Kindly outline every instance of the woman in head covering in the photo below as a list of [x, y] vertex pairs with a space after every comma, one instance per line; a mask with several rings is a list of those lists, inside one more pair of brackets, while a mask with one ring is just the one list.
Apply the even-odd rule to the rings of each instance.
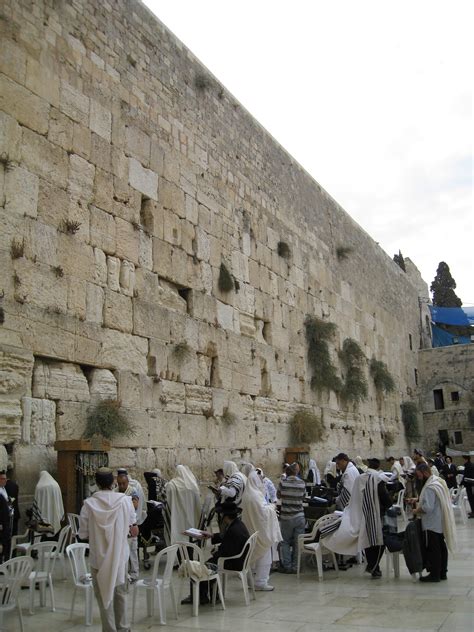
[[254, 470], [255, 468], [253, 464], [248, 462], [244, 462], [241, 466], [240, 470], [243, 475], [247, 478], [249, 476], [250, 472]]
[[39, 480], [35, 489], [33, 515], [40, 516], [42, 521], [52, 525], [55, 534], [59, 532], [61, 528], [61, 522], [64, 517], [64, 509], [62, 496], [60, 487], [56, 480], [46, 471], [41, 471]]
[[335, 461], [329, 460], [325, 468], [324, 472], [324, 476], [329, 487], [336, 490], [338, 479], [337, 469]]
[[321, 477], [319, 469], [315, 460], [310, 458], [309, 463], [309, 467], [307, 479], [307, 482], [313, 485], [320, 485], [321, 481]]
[[184, 465], [178, 465], [176, 468], [176, 476], [166, 484], [167, 512], [169, 524], [169, 536], [170, 544], [183, 540], [183, 532], [187, 529], [198, 526], [201, 514], [201, 504], [199, 487], [196, 478], [188, 467]]
[[281, 533], [274, 505], [266, 503], [264, 492], [264, 486], [256, 470], [250, 472], [242, 499], [242, 520], [251, 534], [258, 531], [255, 549], [251, 561], [255, 575], [255, 589], [261, 591], [272, 591], [273, 587], [268, 584], [269, 575], [272, 562], [272, 546], [282, 540]]
[[354, 461], [357, 468], [361, 474], [367, 471], [368, 467], [363, 461], [361, 456], [356, 456]]
[[245, 487], [246, 479], [245, 475], [239, 471], [236, 464], [231, 461], [224, 461], [223, 471], [224, 471], [225, 480], [219, 488], [220, 494], [220, 501], [223, 502], [227, 500], [233, 501], [236, 505], [240, 505]]

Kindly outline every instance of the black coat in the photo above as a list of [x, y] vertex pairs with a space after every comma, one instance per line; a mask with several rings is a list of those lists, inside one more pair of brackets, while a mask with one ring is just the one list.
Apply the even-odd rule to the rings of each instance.
[[15, 499], [12, 504], [14, 511], [14, 521], [18, 521], [20, 517], [20, 513], [18, 500], [19, 496], [19, 486], [15, 481], [11, 480], [7, 480], [5, 487], [5, 489], [9, 497]]
[[[208, 560], [216, 565], [219, 557], [231, 557], [241, 553], [246, 542], [250, 536], [247, 528], [239, 518], [235, 518], [222, 535], [218, 533], [212, 537], [212, 544], [221, 544], [215, 554]], [[226, 563], [225, 568], [229, 570], [242, 570], [243, 562], [243, 558], [237, 558]]]
[[445, 480], [448, 488], [457, 488], [457, 482], [456, 478], [457, 472], [457, 467], [452, 463], [450, 464], [445, 464], [441, 470], [441, 474]]
[[4, 545], [11, 537], [10, 512], [9, 505], [4, 496], [0, 494], [0, 543]]

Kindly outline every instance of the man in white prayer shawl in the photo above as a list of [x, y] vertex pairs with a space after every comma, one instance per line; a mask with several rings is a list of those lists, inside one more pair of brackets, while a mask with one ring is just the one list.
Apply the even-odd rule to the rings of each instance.
[[380, 461], [374, 458], [368, 460], [368, 470], [356, 478], [353, 485], [349, 503], [344, 510], [338, 530], [324, 538], [324, 546], [336, 553], [353, 556], [362, 551], [365, 552], [367, 563], [366, 571], [371, 573], [373, 579], [378, 579], [382, 575], [379, 564], [384, 551], [382, 525], [382, 514], [391, 506], [392, 501], [379, 471]]
[[242, 519], [250, 534], [258, 532], [257, 541], [251, 561], [252, 567], [255, 574], [255, 591], [271, 591], [275, 588], [268, 583], [272, 561], [272, 546], [282, 541], [282, 537], [279, 525], [275, 506], [266, 502], [264, 485], [256, 470], [249, 473], [242, 500]]
[[56, 480], [46, 471], [41, 471], [39, 480], [36, 486], [34, 497], [34, 510], [38, 511], [41, 517], [44, 522], [52, 525], [55, 534], [59, 532], [61, 528], [61, 522], [64, 517], [64, 509], [62, 495], [60, 487]]
[[147, 514], [146, 505], [146, 500], [142, 485], [137, 479], [133, 479], [128, 473], [127, 469], [123, 468], [119, 468], [117, 471], [117, 482], [119, 477], [123, 475], [127, 477], [129, 486], [134, 489], [135, 489], [138, 497], [138, 506], [136, 510], [137, 520], [137, 524], [140, 525], [143, 523], [146, 518]]
[[430, 467], [424, 463], [419, 463], [416, 467], [416, 476], [423, 484], [417, 506], [412, 513], [422, 518], [422, 529], [426, 539], [426, 568], [430, 571], [428, 575], [420, 577], [420, 582], [439, 582], [447, 579], [448, 549], [453, 553], [456, 548], [456, 528], [450, 493], [444, 480], [432, 474]]
[[108, 468], [98, 468], [95, 477], [99, 490], [85, 500], [80, 514], [79, 539], [89, 541], [90, 549], [89, 558], [95, 595], [99, 606], [103, 632], [129, 632], [127, 617], [127, 597], [128, 593], [127, 566], [129, 554], [128, 535], [136, 537], [138, 533], [135, 511], [130, 496], [115, 493], [112, 489], [114, 478], [112, 470]]
[[183, 532], [190, 528], [198, 528], [201, 514], [201, 504], [199, 487], [196, 479], [188, 466], [182, 465], [176, 466], [176, 476], [166, 484], [167, 509], [169, 524], [169, 529], [170, 545], [183, 540]]
[[239, 471], [237, 465], [231, 461], [224, 461], [224, 465], [223, 469], [225, 480], [219, 488], [221, 502], [232, 501], [238, 506], [240, 505], [246, 482], [246, 475]]
[[336, 466], [339, 471], [343, 473], [337, 487], [338, 495], [335, 500], [337, 510], [343, 510], [349, 502], [354, 482], [360, 475], [355, 465], [350, 461], [348, 456], [344, 453], [339, 453], [336, 457]]

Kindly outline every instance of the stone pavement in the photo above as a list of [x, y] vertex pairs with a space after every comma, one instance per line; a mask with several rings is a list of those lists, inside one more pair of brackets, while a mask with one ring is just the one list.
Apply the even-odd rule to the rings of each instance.
[[[168, 627], [177, 632], [195, 631], [258, 632], [301, 632], [324, 631], [362, 632], [368, 629], [388, 631], [474, 631], [474, 519], [465, 526], [458, 525], [459, 551], [455, 558], [450, 557], [448, 581], [437, 584], [423, 584], [413, 582], [401, 558], [401, 575], [399, 579], [387, 576], [385, 557], [382, 561], [383, 579], [373, 581], [363, 571], [363, 567], [357, 566], [336, 576], [333, 571], [327, 571], [322, 582], [318, 582], [315, 568], [307, 565], [299, 581], [295, 576], [272, 574], [270, 582], [276, 587], [273, 593], [257, 593], [249, 608], [244, 606], [242, 591], [234, 581], [228, 582], [225, 612], [218, 607], [202, 606], [198, 618], [191, 617], [191, 606], [179, 606], [179, 618], [176, 622], [168, 609]], [[34, 617], [28, 614], [28, 591], [22, 591], [21, 600], [23, 607], [25, 632], [100, 632], [101, 628], [96, 605], [94, 609], [94, 626], [84, 627], [83, 595], [78, 593], [74, 617], [70, 621], [69, 613], [72, 591], [70, 580], [62, 581], [58, 578], [55, 584], [57, 611], [53, 613], [47, 608], [37, 608]], [[131, 630], [160, 629], [158, 619], [146, 619], [145, 598], [142, 592], [138, 595], [136, 623]], [[15, 613], [5, 618], [5, 631], [16, 632], [21, 629]], [[187, 594], [187, 587], [176, 577], [177, 595], [183, 587], [183, 595]]]

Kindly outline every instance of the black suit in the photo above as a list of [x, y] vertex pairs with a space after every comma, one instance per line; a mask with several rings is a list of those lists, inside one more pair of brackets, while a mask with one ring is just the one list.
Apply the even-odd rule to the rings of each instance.
[[0, 543], [2, 546], [3, 550], [0, 556], [1, 562], [7, 561], [10, 555], [11, 539], [10, 509], [8, 503], [2, 494], [0, 494]]
[[[238, 517], [227, 527], [223, 534], [217, 534], [212, 537], [212, 544], [220, 544], [217, 552], [208, 560], [215, 565], [220, 557], [232, 557], [241, 553], [246, 542], [250, 536], [246, 526]], [[224, 568], [231, 570], [242, 570], [243, 563], [243, 559], [240, 558], [228, 561]]]
[[[385, 545], [375, 545], [365, 549], [364, 551], [366, 558], [368, 571], [372, 572], [376, 571], [380, 571], [379, 563], [385, 549]], [[377, 488], [381, 519], [388, 508], [392, 506], [392, 499], [387, 489], [384, 481], [379, 481]]]
[[9, 497], [15, 499], [12, 504], [14, 512], [13, 518], [13, 522], [12, 535], [13, 536], [18, 534], [18, 523], [21, 516], [20, 513], [18, 500], [19, 496], [19, 486], [15, 481], [11, 480], [7, 480], [5, 487], [5, 489]]

